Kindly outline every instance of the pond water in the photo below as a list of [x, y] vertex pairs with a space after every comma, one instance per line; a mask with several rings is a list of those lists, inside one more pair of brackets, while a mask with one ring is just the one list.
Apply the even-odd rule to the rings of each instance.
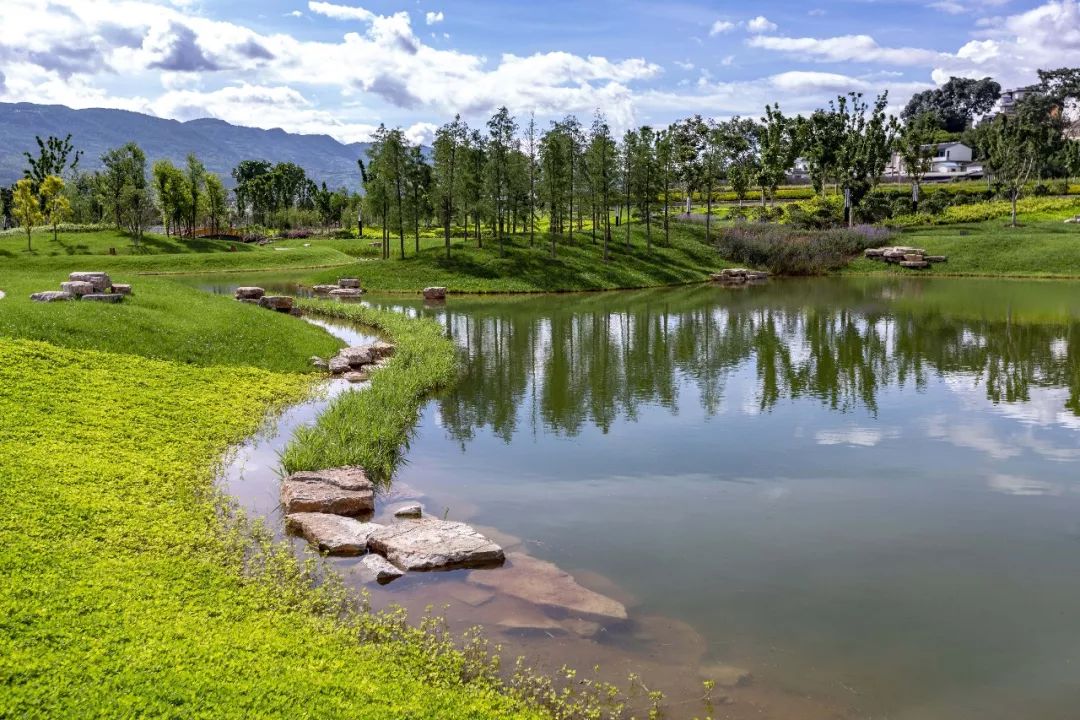
[[[366, 301], [437, 318], [461, 347], [464, 372], [459, 386], [428, 403], [395, 481], [418, 489], [429, 510], [517, 537], [529, 554], [555, 563], [595, 589], [627, 601], [633, 627], [600, 640], [500, 637], [541, 663], [590, 666], [594, 661], [655, 677], [675, 697], [690, 696], [701, 665], [726, 662], [754, 672], [754, 685], [729, 692], [734, 702], [716, 715], [738, 717], [875, 717], [909, 719], [1074, 718], [1080, 698], [1080, 284], [899, 278], [784, 281], [747, 289], [709, 287], [548, 297], [454, 298], [439, 308], [389, 296]], [[442, 599], [458, 573], [441, 573], [376, 590], [376, 596], [414, 607]], [[460, 623], [483, 621], [493, 612], [482, 607], [450, 612]]]

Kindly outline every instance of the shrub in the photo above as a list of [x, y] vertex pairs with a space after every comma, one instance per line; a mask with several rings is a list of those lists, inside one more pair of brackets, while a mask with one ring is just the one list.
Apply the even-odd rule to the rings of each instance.
[[803, 229], [826, 229], [840, 225], [843, 221], [843, 203], [839, 197], [833, 196], [827, 198], [815, 197], [806, 201], [790, 203], [784, 210], [786, 222], [794, 228]]
[[774, 274], [789, 275], [811, 275], [820, 274], [842, 267], [853, 257], [866, 248], [879, 246], [889, 241], [892, 233], [883, 227], [861, 226], [851, 229], [805, 230], [783, 225], [765, 225], [748, 224], [723, 230], [717, 242], [718, 250], [723, 257], [731, 261], [766, 268]]

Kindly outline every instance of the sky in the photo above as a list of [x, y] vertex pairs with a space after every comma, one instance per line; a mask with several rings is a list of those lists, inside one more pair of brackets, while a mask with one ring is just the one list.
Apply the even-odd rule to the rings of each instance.
[[413, 141], [429, 143], [435, 128], [458, 114], [478, 125], [504, 104], [524, 123], [531, 111], [541, 125], [573, 112], [587, 125], [598, 108], [617, 132], [642, 124], [661, 125], [694, 114], [720, 118], [761, 115], [766, 104], [777, 102], [786, 113], [809, 112], [843, 92], [890, 93], [890, 108], [897, 113], [912, 94], [945, 82], [950, 76], [993, 77], [1006, 87], [1032, 83], [1037, 69], [1080, 65], [1080, 0], [889, 0], [716, 2], [617, 0], [396, 0], [0, 0], [0, 101], [120, 108], [181, 120], [212, 116], [235, 124], [330, 135], [344, 142], [364, 141], [380, 123], [405, 128]]

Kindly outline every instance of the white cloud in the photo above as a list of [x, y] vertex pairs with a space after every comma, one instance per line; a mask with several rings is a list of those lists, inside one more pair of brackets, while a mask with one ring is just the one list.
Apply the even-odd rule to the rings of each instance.
[[685, 71], [691, 71], [695, 69], [695, 64], [691, 62], [687, 61], [680, 61], [676, 60], [675, 63], [676, 66]]
[[870, 35], [848, 35], [825, 38], [769, 36], [757, 36], [749, 39], [748, 43], [751, 47], [782, 52], [804, 58], [826, 62], [874, 62], [898, 65], [925, 65], [940, 61], [946, 56], [935, 51], [916, 48], [895, 48], [881, 47]]
[[733, 22], [721, 20], [716, 20], [712, 25], [709, 31], [709, 36], [714, 36], [732, 31], [737, 26]]
[[988, 479], [988, 487], [995, 492], [1017, 496], [1033, 496], [1058, 495], [1062, 494], [1062, 489], [1057, 485], [1043, 481], [1019, 476], [1007, 475], [995, 475]]
[[750, 32], [759, 33], [771, 32], [776, 30], [778, 26], [774, 23], [763, 16], [758, 16], [747, 22], [747, 28]]
[[303, 12], [299, 10], [294, 10], [285, 14], [285, 16], [299, 18], [304, 16]]
[[443, 22], [444, 18], [444, 13], [440, 11], [435, 12], [429, 11], [425, 13], [425, 21], [428, 26]]
[[344, 20], [357, 20], [365, 22], [369, 22], [375, 18], [375, 14], [361, 7], [342, 5], [326, 2], [312, 0], [307, 4], [310, 11], [333, 19]]

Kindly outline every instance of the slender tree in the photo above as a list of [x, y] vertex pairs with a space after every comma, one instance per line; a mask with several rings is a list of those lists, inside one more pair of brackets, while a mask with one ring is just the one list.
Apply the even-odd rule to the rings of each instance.
[[45, 222], [52, 227], [54, 242], [58, 240], [58, 226], [71, 217], [71, 203], [64, 193], [65, 184], [62, 178], [56, 175], [48, 175], [42, 182], [40, 186], [40, 196]]
[[909, 119], [898, 135], [896, 141], [896, 152], [912, 185], [912, 208], [917, 213], [920, 199], [922, 178], [931, 170], [935, 149], [934, 141], [940, 122], [932, 112], [926, 112]]
[[13, 198], [12, 215], [17, 223], [25, 230], [27, 239], [27, 250], [32, 252], [32, 234], [34, 227], [41, 225], [44, 221], [40, 208], [40, 201], [33, 189], [33, 181], [29, 178], [24, 178], [16, 182]]

